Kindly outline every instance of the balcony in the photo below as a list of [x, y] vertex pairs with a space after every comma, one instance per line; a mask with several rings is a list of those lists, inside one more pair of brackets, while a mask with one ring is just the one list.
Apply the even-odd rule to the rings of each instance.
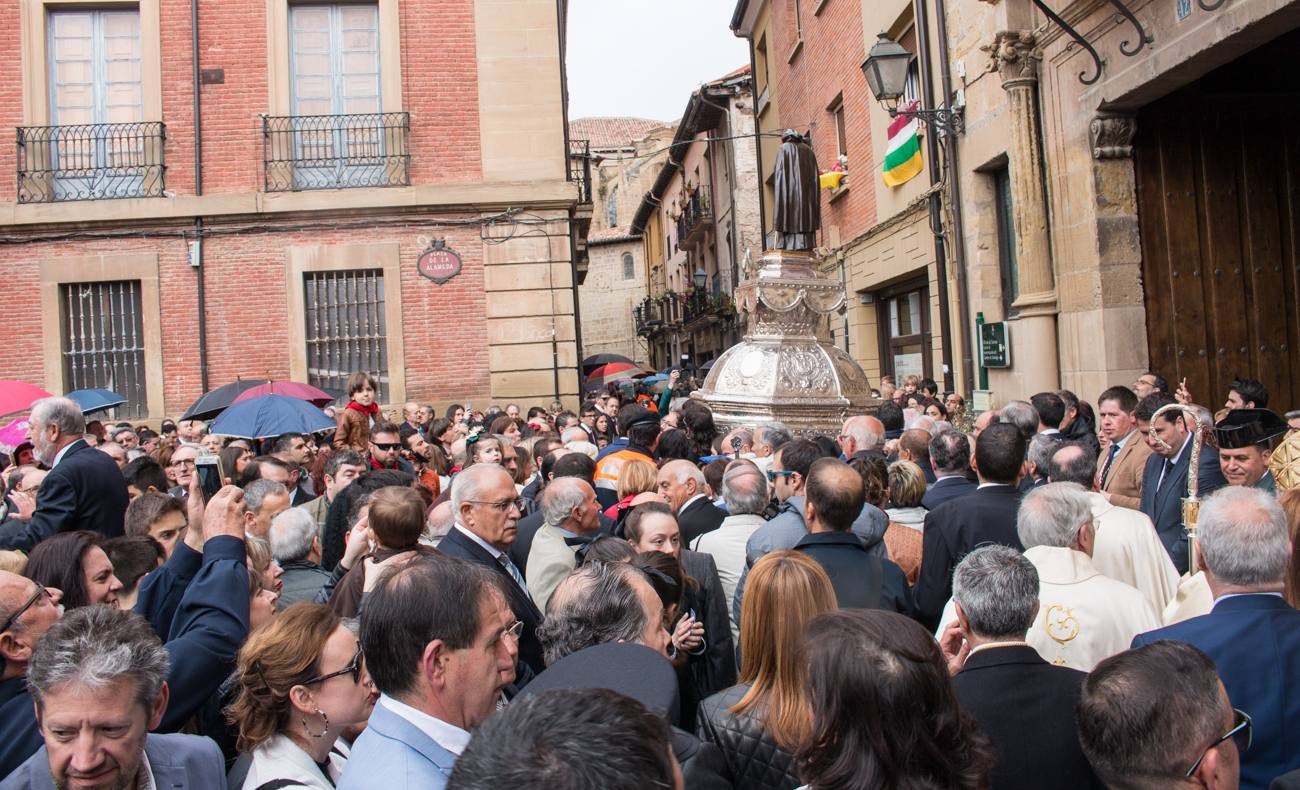
[[164, 188], [164, 155], [165, 125], [159, 121], [17, 128], [17, 182], [19, 203], [46, 203], [66, 201], [160, 197]]
[[705, 238], [713, 223], [713, 219], [711, 203], [711, 190], [707, 187], [699, 187], [695, 193], [691, 195], [683, 209], [681, 217], [677, 221], [677, 236], [679, 246], [691, 245]]
[[696, 291], [686, 297], [683, 307], [683, 314], [682, 323], [686, 326], [691, 326], [698, 322], [709, 320], [722, 320], [734, 316], [735, 312], [734, 306], [730, 298], [724, 294], [710, 293], [702, 291]]
[[652, 336], [665, 329], [675, 327], [694, 327], [706, 321], [723, 321], [731, 319], [735, 314], [734, 302], [727, 295], [702, 292], [683, 294], [670, 292], [646, 298], [634, 308], [634, 321], [637, 334], [644, 337]]
[[568, 180], [576, 184], [579, 204], [592, 204], [592, 160], [589, 140], [569, 140], [569, 155]]
[[409, 114], [405, 112], [364, 114], [297, 116], [262, 116], [264, 156], [264, 191], [271, 192], [376, 187], [406, 186], [410, 184]]

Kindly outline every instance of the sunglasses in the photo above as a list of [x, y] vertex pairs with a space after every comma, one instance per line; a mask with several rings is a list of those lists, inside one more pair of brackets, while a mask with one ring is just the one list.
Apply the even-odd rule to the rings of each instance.
[[372, 445], [381, 450], [390, 451], [398, 450], [402, 447], [401, 443], [387, 443], [371, 442]]
[[1193, 776], [1208, 753], [1230, 738], [1234, 739], [1239, 753], [1243, 753], [1249, 750], [1253, 740], [1253, 723], [1251, 717], [1243, 711], [1234, 708], [1234, 726], [1204, 749], [1197, 761], [1188, 770], [1185, 775], [1188, 779]]
[[50, 596], [49, 590], [38, 584], [35, 592], [29, 600], [5, 621], [3, 626], [0, 629], [0, 633], [7, 631], [17, 622], [22, 615], [39, 601], [44, 596]]
[[315, 677], [305, 681], [299, 685], [311, 685], [324, 682], [335, 677], [350, 674], [354, 684], [359, 683], [363, 656], [363, 649], [358, 641], [356, 651], [350, 663], [343, 668], [337, 671]]
[[767, 478], [770, 482], [774, 482], [778, 476], [787, 476], [797, 474], [797, 472], [790, 470], [769, 470], [767, 473]]

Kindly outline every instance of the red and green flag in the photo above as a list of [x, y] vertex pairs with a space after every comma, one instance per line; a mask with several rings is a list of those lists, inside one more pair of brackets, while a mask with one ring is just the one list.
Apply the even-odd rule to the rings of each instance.
[[[894, 187], [904, 184], [922, 171], [923, 163], [919, 139], [919, 120], [914, 116], [901, 112], [887, 128], [887, 146], [882, 171], [883, 182], [888, 186]], [[914, 110], [917, 106], [917, 102], [913, 102], [903, 112]]]

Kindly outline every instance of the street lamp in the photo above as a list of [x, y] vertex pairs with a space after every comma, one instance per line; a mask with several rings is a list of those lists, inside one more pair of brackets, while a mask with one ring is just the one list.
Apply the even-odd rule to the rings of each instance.
[[914, 117], [946, 133], [961, 131], [964, 127], [963, 116], [960, 108], [914, 109], [899, 110], [898, 103], [905, 92], [912, 55], [898, 43], [890, 39], [885, 32], [880, 32], [876, 43], [869, 52], [866, 60], [861, 67], [871, 92], [876, 100], [882, 104], [892, 117], [900, 115]]
[[696, 269], [693, 275], [694, 285], [698, 291], [702, 291], [705, 289], [707, 282], [707, 273], [702, 267]]

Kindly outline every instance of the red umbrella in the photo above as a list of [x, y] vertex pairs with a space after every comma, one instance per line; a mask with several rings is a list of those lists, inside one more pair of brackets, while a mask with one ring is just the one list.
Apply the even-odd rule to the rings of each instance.
[[51, 397], [51, 393], [26, 382], [17, 380], [3, 379], [0, 383], [0, 417], [27, 411], [35, 401], [45, 398]]
[[596, 367], [586, 378], [586, 384], [594, 386], [599, 386], [617, 381], [627, 380], [642, 372], [641, 368], [634, 364], [619, 362], [613, 362]]
[[318, 407], [323, 407], [335, 401], [335, 397], [324, 391], [311, 385], [292, 381], [270, 381], [243, 391], [234, 399], [233, 403], [238, 403], [266, 395], [274, 394], [306, 401]]

